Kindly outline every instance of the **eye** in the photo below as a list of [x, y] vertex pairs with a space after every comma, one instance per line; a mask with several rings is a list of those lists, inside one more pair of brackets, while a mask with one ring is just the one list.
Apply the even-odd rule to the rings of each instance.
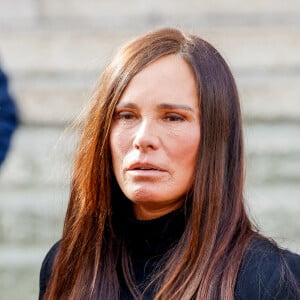
[[125, 111], [119, 111], [121, 112], [116, 112], [114, 118], [120, 120], [131, 120], [136, 118], [136, 116], [133, 112]]
[[170, 113], [166, 114], [164, 118], [166, 121], [175, 122], [180, 122], [185, 120], [184, 116], [181, 115], [177, 113]]

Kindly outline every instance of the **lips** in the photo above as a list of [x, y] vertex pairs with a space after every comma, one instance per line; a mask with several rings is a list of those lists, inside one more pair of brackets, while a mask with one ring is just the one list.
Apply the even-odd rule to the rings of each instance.
[[130, 171], [139, 171], [137, 170], [146, 171], [165, 171], [165, 170], [161, 168], [161, 167], [151, 163], [147, 163], [137, 162], [132, 164], [131, 164], [127, 170]]

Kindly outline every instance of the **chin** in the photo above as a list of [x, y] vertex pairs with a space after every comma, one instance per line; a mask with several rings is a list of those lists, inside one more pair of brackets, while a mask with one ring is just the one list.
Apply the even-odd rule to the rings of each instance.
[[156, 203], [162, 201], [163, 201], [164, 197], [161, 196], [156, 193], [154, 193], [150, 191], [138, 190], [140, 191], [136, 191], [129, 193], [127, 197], [133, 202], [136, 203], [147, 203], [151, 202]]

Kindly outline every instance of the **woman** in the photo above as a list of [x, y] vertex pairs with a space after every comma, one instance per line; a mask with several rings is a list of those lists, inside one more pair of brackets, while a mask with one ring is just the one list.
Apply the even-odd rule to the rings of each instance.
[[121, 49], [102, 75], [83, 128], [72, 180], [70, 200], [61, 241], [53, 246], [43, 262], [40, 279], [40, 298], [51, 299], [299, 299], [300, 257], [290, 252], [281, 250], [256, 232], [246, 214], [243, 201], [244, 159], [241, 116], [238, 95], [234, 80], [228, 66], [220, 55], [210, 44], [195, 36], [188, 36], [175, 29], [161, 29], [137, 38]]

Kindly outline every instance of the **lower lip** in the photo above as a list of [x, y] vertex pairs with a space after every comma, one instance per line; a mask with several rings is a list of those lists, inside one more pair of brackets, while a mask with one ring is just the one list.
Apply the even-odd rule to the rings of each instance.
[[151, 177], [156, 176], [160, 176], [164, 174], [165, 172], [166, 171], [156, 170], [144, 170], [140, 169], [138, 170], [128, 170], [127, 172], [131, 175], [136, 176]]

